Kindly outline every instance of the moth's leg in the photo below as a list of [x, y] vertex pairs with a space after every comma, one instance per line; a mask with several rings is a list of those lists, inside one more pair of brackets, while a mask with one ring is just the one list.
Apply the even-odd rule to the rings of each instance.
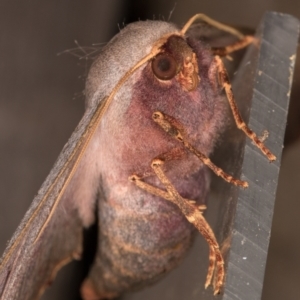
[[213, 27], [218, 29], [229, 33], [235, 36], [239, 39], [239, 41], [231, 45], [224, 47], [217, 48], [213, 48], [212, 51], [214, 55], [225, 56], [231, 53], [240, 49], [244, 48], [254, 41], [255, 37], [248, 35], [244, 35], [233, 27], [223, 24], [217, 21], [212, 19], [204, 14], [197, 14], [191, 18], [185, 25], [181, 30], [181, 34], [184, 35], [186, 32], [195, 21], [199, 20], [204, 22], [212, 26]]
[[155, 112], [152, 117], [157, 124], [161, 126], [164, 130], [183, 144], [185, 148], [186, 148], [195, 155], [206, 165], [217, 175], [221, 177], [226, 181], [237, 186], [248, 187], [248, 183], [234, 178], [230, 175], [226, 173], [220, 168], [215, 165], [210, 159], [210, 158], [205, 155], [191, 145], [184, 136], [183, 130], [176, 125], [170, 117], [160, 112]]
[[253, 36], [247, 35], [241, 39], [233, 44], [229, 45], [225, 47], [212, 48], [213, 55], [224, 56], [226, 56], [233, 52], [234, 52], [246, 47], [253, 42], [255, 38]]
[[181, 30], [181, 34], [184, 35], [186, 32], [195, 21], [199, 20], [203, 21], [211, 26], [221, 30], [229, 33], [236, 36], [240, 39], [243, 39], [244, 35], [240, 32], [232, 27], [221, 23], [211, 18], [204, 14], [200, 14], [197, 14], [191, 18], [189, 20]]
[[253, 142], [267, 157], [270, 160], [268, 161], [272, 161], [276, 160], [276, 156], [263, 144], [262, 140], [258, 138], [256, 134], [249, 128], [243, 120], [240, 114], [237, 106], [235, 101], [231, 86], [226, 69], [220, 57], [219, 56], [215, 56], [215, 60], [217, 67], [219, 75], [220, 84], [224, 87], [227, 97], [235, 122], [238, 128], [242, 130]]
[[197, 205], [188, 200], [181, 197], [175, 188], [165, 175], [162, 169], [164, 162], [162, 159], [157, 158], [152, 161], [151, 166], [157, 176], [165, 187], [167, 192], [164, 191], [147, 184], [138, 177], [131, 176], [131, 180], [138, 186], [146, 191], [163, 198], [176, 204], [187, 219], [191, 223], [195, 226], [205, 239], [207, 241], [209, 248], [209, 264], [205, 287], [206, 289], [211, 284], [214, 273], [216, 277], [214, 288], [214, 294], [218, 294], [223, 284], [225, 271], [224, 270], [224, 261], [213, 231], [203, 216]]
[[[129, 180], [134, 183], [140, 188], [146, 191], [147, 192], [172, 202], [172, 198], [168, 192], [155, 187], [151, 185], [146, 183], [147, 182], [142, 181], [142, 178], [136, 175], [133, 175], [129, 177]], [[196, 205], [196, 201], [194, 200], [183, 198], [183, 200], [192, 204], [195, 205], [200, 212], [203, 213], [204, 210], [206, 210], [207, 206], [203, 204], [198, 206]]]

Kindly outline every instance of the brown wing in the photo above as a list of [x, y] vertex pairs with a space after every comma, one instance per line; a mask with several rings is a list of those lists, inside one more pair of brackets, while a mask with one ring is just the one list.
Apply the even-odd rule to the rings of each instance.
[[[5, 251], [0, 263], [0, 300], [35, 299], [39, 297], [60, 268], [72, 259], [80, 259], [82, 250], [82, 231], [83, 225], [79, 216], [80, 212], [72, 200], [80, 187], [78, 183], [86, 171], [85, 166], [86, 160], [92, 158], [84, 154], [103, 114], [103, 100], [97, 107], [87, 110], [59, 157], [52, 170], [34, 199], [24, 218], [19, 226]], [[89, 190], [97, 187], [89, 186]], [[81, 199], [85, 201], [91, 199]]]

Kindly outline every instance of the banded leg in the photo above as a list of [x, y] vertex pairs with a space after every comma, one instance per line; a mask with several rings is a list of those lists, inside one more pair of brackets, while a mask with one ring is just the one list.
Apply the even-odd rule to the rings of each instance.
[[205, 285], [206, 289], [212, 282], [213, 275], [215, 274], [215, 279], [214, 294], [219, 293], [222, 286], [223, 286], [225, 273], [224, 268], [224, 261], [218, 244], [211, 228], [203, 216], [202, 213], [196, 205], [190, 201], [181, 197], [175, 188], [163, 172], [162, 167], [164, 161], [160, 159], [153, 159], [151, 166], [157, 176], [165, 187], [167, 192], [161, 190], [145, 183], [141, 179], [136, 176], [131, 176], [130, 179], [138, 186], [146, 191], [159, 196], [177, 205], [189, 222], [193, 224], [207, 241], [209, 248], [209, 265]]
[[217, 21], [212, 19], [204, 14], [199, 13], [201, 14], [197, 14], [190, 19], [181, 30], [181, 34], [184, 35], [193, 23], [198, 20], [202, 21], [208, 24], [213, 27], [236, 36], [236, 37], [240, 40], [235, 43], [226, 47], [214, 48], [213, 47], [212, 51], [214, 55], [225, 56], [231, 53], [240, 49], [244, 48], [254, 41], [255, 37], [248, 35], [244, 35], [239, 31], [232, 27], [221, 23]]
[[233, 52], [237, 51], [246, 47], [253, 42], [255, 38], [253, 36], [247, 35], [235, 43], [227, 46], [225, 47], [212, 48], [213, 55], [224, 56], [226, 56]]
[[195, 155], [206, 165], [217, 175], [221, 177], [226, 181], [237, 186], [240, 186], [245, 188], [248, 187], [248, 183], [234, 178], [230, 175], [226, 173], [220, 168], [215, 165], [209, 158], [191, 145], [183, 135], [183, 130], [176, 125], [173, 121], [172, 118], [160, 112], [155, 112], [152, 117], [155, 122], [163, 128], [166, 132], [179, 141], [183, 144], [185, 148], [186, 148]]
[[272, 161], [276, 160], [276, 156], [265, 146], [261, 139], [259, 139], [255, 133], [251, 130], [243, 120], [240, 114], [237, 106], [235, 101], [231, 86], [226, 69], [220, 57], [219, 56], [215, 56], [215, 62], [216, 62], [219, 73], [219, 77], [221, 81], [220, 83], [225, 90], [230, 107], [236, 124], [238, 128], [242, 130], [253, 142], [267, 157], [270, 160], [268, 161]]
[[184, 35], [194, 22], [198, 20], [202, 21], [218, 29], [229, 33], [236, 36], [240, 39], [243, 39], [244, 35], [240, 32], [234, 28], [232, 27], [219, 22], [211, 18], [204, 14], [200, 13], [195, 15], [191, 18], [188, 21], [181, 30], [180, 32], [183, 36]]
[[[172, 199], [172, 198], [169, 193], [165, 191], [155, 187], [151, 185], [146, 183], [147, 182], [142, 181], [142, 179], [136, 175], [133, 175], [129, 177], [129, 180], [134, 183], [140, 188], [146, 191], [147, 192], [164, 199], [173, 202]], [[183, 198], [183, 200], [191, 204], [195, 205], [200, 212], [203, 213], [203, 211], [207, 209], [207, 206], [203, 204], [198, 206], [196, 205], [196, 201], [189, 199]]]

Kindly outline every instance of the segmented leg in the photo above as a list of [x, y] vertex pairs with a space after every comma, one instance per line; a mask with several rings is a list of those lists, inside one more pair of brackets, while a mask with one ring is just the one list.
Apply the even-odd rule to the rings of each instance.
[[257, 136], [246, 124], [243, 120], [240, 114], [237, 106], [235, 101], [231, 86], [226, 69], [220, 57], [219, 56], [215, 56], [215, 62], [216, 62], [219, 73], [219, 77], [221, 81], [220, 84], [224, 87], [230, 107], [236, 124], [238, 128], [242, 130], [253, 142], [267, 157], [270, 160], [268, 161], [272, 161], [276, 160], [276, 156], [273, 154], [271, 152], [263, 143]]
[[131, 176], [130, 179], [138, 186], [146, 191], [163, 198], [176, 204], [187, 219], [191, 223], [195, 226], [205, 239], [207, 241], [209, 248], [209, 264], [205, 287], [206, 289], [211, 284], [214, 273], [216, 277], [216, 282], [214, 288], [214, 294], [219, 293], [224, 281], [224, 261], [214, 234], [212, 230], [195, 203], [181, 197], [175, 188], [163, 172], [162, 167], [164, 161], [160, 159], [153, 159], [151, 166], [157, 176], [165, 187], [167, 192], [161, 190], [145, 183], [137, 176]]
[[223, 56], [229, 55], [231, 53], [235, 51], [237, 51], [246, 47], [253, 42], [255, 38], [253, 36], [247, 35], [235, 43], [227, 46], [225, 47], [212, 48], [212, 51], [214, 55]]
[[244, 35], [233, 27], [223, 24], [217, 21], [212, 19], [204, 14], [197, 14], [191, 18], [185, 25], [181, 30], [181, 34], [184, 35], [193, 23], [198, 20], [202, 21], [208, 24], [213, 27], [236, 36], [239, 40], [239, 41], [231, 45], [225, 47], [213, 48], [212, 51], [214, 55], [225, 56], [231, 53], [240, 49], [244, 48], [254, 41], [255, 37], [248, 35]]
[[226, 173], [220, 168], [213, 164], [211, 160], [205, 155], [191, 145], [184, 136], [181, 128], [180, 128], [172, 122], [173, 120], [168, 116], [160, 112], [155, 112], [152, 117], [155, 122], [163, 128], [166, 132], [179, 141], [191, 152], [195, 155], [206, 165], [217, 175], [221, 177], [226, 181], [237, 186], [241, 186], [245, 188], [248, 187], [248, 183], [234, 178], [230, 175]]
[[228, 26], [217, 21], [205, 15], [205, 14], [200, 13], [195, 15], [191, 18], [188, 21], [181, 30], [180, 32], [183, 36], [185, 34], [190, 27], [195, 21], [200, 20], [216, 28], [229, 33], [236, 36], [240, 39], [243, 39], [244, 35], [242, 33], [230, 26]]
[[[152, 194], [172, 202], [172, 198], [169, 193], [144, 182], [141, 178], [136, 175], [133, 175], [129, 177], [129, 180], [136, 184], [138, 187]], [[195, 205], [196, 201], [189, 199], [183, 198], [183, 200], [188, 202], [196, 206], [201, 213], [207, 208], [205, 204], [197, 206]]]

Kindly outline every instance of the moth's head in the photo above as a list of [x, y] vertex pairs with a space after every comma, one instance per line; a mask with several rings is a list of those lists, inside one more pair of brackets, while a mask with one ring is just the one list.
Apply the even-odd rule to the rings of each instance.
[[158, 54], [154, 56], [151, 60], [151, 65], [153, 74], [157, 79], [163, 83], [165, 82], [166, 84], [174, 78], [178, 81], [184, 91], [192, 91], [197, 87], [200, 80], [198, 73], [198, 64], [197, 60], [196, 55], [193, 50], [188, 44], [186, 40], [181, 36], [177, 34], [174, 34], [169, 36], [164, 40], [162, 45], [158, 48]]
[[[192, 91], [197, 87], [200, 80], [198, 73], [198, 64], [196, 55], [188, 44], [185, 38], [185, 34], [192, 24], [198, 19], [208, 23], [214, 27], [220, 29], [236, 36], [239, 38], [244, 38], [242, 34], [230, 27], [215, 21], [202, 14], [197, 14], [189, 20], [181, 30], [174, 25], [163, 21], [142, 21], [130, 24], [120, 31], [102, 50], [99, 56], [93, 64], [89, 73], [86, 84], [86, 108], [97, 106], [102, 99], [107, 98], [105, 107], [107, 108], [116, 94], [124, 85], [128, 79], [136, 74], [138, 70], [144, 67], [151, 62], [153, 74], [159, 80], [166, 83], [175, 78], [180, 84], [183, 90], [188, 91]], [[125, 91], [126, 96], [129, 100], [130, 91]]]
[[[198, 14], [191, 18], [181, 30], [174, 25], [166, 22], [158, 21], [143, 21], [130, 24], [120, 31], [102, 50], [99, 56], [93, 64], [89, 73], [86, 85], [86, 104], [87, 108], [96, 106], [102, 99], [107, 98], [106, 109], [118, 91], [125, 85], [129, 78], [133, 78], [143, 68], [147, 65], [151, 64], [153, 75], [160, 81], [166, 84], [174, 79], [181, 85], [182, 89], [189, 92], [195, 89], [200, 81], [197, 58], [193, 50], [189, 45], [185, 37], [186, 32], [194, 21], [198, 19], [207, 22], [216, 27], [234, 34], [238, 35], [239, 33], [232, 29], [213, 20], [202, 14]], [[128, 88], [123, 94], [130, 100], [130, 92]]]

